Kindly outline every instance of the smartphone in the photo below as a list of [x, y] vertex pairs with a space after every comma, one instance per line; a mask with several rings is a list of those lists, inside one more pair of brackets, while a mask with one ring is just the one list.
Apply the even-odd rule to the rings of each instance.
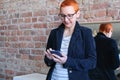
[[50, 54], [55, 54], [61, 57], [62, 57], [62, 55], [60, 51], [54, 50], [49, 51], [52, 53]]

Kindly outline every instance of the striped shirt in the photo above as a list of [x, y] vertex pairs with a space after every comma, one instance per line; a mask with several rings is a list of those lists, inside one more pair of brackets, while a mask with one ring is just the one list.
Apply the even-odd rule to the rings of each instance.
[[[63, 68], [63, 65], [59, 63], [56, 63], [52, 76], [51, 80], [69, 80], [68, 76], [68, 72], [66, 68]], [[60, 51], [64, 54], [67, 55], [68, 51], [68, 48], [71, 36], [67, 36], [69, 37], [63, 37], [63, 38]]]

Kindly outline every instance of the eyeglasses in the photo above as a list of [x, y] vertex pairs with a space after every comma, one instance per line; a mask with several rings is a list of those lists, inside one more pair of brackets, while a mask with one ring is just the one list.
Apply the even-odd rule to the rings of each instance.
[[68, 15], [61, 14], [57, 15], [63, 20], [64, 20], [66, 16], [68, 20], [69, 19], [72, 19], [75, 14], [76, 14], [76, 12], [73, 14], [66, 14]]

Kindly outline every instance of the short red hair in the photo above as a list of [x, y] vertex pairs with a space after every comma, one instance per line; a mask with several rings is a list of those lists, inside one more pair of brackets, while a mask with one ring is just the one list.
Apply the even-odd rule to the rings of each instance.
[[101, 32], [107, 32], [108, 33], [112, 28], [112, 24], [110, 23], [104, 23], [100, 25], [99, 30]]
[[76, 13], [79, 9], [79, 6], [77, 2], [74, 0], [65, 0], [61, 3], [60, 8], [61, 11], [61, 7], [72, 6], [74, 9]]

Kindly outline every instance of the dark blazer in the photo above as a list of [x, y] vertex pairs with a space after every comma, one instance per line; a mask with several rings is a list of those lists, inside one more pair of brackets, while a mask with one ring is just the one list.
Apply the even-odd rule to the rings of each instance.
[[96, 45], [97, 57], [97, 65], [95, 69], [90, 71], [90, 74], [91, 80], [116, 80], [115, 73], [114, 75], [114, 70], [119, 66], [119, 62], [118, 49], [117, 45], [115, 40], [107, 37], [102, 33], [98, 33], [96, 37], [95, 38]]
[[[63, 64], [63, 67], [68, 69], [69, 80], [89, 80], [88, 74], [88, 70], [94, 68], [95, 68], [96, 62], [96, 53], [94, 39], [92, 36], [92, 33], [90, 29], [83, 27], [78, 24], [78, 22], [76, 22], [76, 25], [73, 33], [71, 38], [68, 50], [68, 58], [65, 64]], [[51, 31], [50, 35], [49, 36], [47, 44], [47, 48], [45, 49], [51, 48], [56, 50], [60, 50], [61, 46], [62, 38], [63, 38], [64, 26], [62, 23], [59, 27]], [[51, 67], [48, 73], [48, 75], [46, 80], [51, 80], [51, 76], [55, 65], [55, 62], [51, 60], [49, 60], [45, 55], [45, 59], [44, 59], [46, 64]]]

